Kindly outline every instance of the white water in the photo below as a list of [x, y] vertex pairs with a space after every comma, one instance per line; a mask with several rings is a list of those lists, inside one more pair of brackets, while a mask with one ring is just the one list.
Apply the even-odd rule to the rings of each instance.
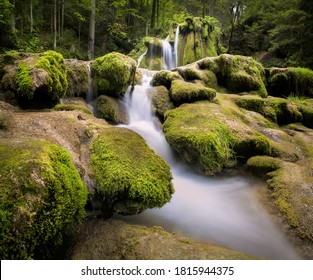
[[175, 67], [179, 66], [178, 65], [178, 50], [179, 34], [179, 30], [180, 32], [179, 24], [176, 29], [175, 35], [174, 48], [175, 63]]
[[175, 67], [175, 58], [172, 46], [169, 42], [169, 35], [165, 40], [161, 40], [162, 44], [163, 60], [164, 58], [165, 66], [164, 64], [165, 69], [171, 69]]
[[171, 201], [160, 209], [147, 210], [140, 215], [128, 217], [118, 217], [132, 223], [150, 226], [158, 225], [169, 231], [174, 231], [199, 241], [205, 241], [240, 251], [256, 257], [275, 259], [299, 259], [297, 253], [257, 200], [256, 191], [258, 187], [256, 179], [247, 176], [207, 177], [197, 174], [175, 157], [166, 141], [162, 132], [155, 124], [155, 119], [152, 113], [150, 101], [147, 95], [147, 91], [151, 77], [144, 75], [143, 85], [135, 87], [134, 92], [126, 94], [125, 101], [130, 117], [130, 122], [127, 127], [142, 135], [152, 149], [166, 160], [171, 166], [175, 191]]
[[146, 54], [148, 51], [148, 49], [146, 49], [146, 51], [138, 58], [137, 63], [137, 67], [140, 67], [141, 62], [143, 58]]

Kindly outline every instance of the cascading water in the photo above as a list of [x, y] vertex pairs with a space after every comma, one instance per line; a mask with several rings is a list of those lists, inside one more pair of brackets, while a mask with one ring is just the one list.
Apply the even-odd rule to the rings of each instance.
[[205, 241], [243, 252], [256, 257], [275, 259], [299, 259], [298, 255], [264, 209], [257, 201], [257, 180], [248, 176], [234, 176], [212, 178], [199, 175], [192, 171], [190, 167], [175, 158], [160, 128], [155, 125], [155, 118], [152, 113], [151, 104], [147, 94], [152, 73], [145, 69], [143, 84], [135, 87], [133, 93], [127, 92], [124, 101], [130, 115], [130, 123], [126, 126], [140, 134], [154, 151], [160, 155], [170, 164], [173, 177], [175, 192], [170, 203], [159, 209], [147, 210], [139, 215], [128, 217], [117, 217], [129, 222], [149, 226], [158, 225], [169, 231], [174, 231], [200, 241]]
[[178, 50], [179, 34], [179, 30], [180, 32], [179, 24], [176, 29], [175, 35], [174, 48], [175, 63], [175, 67], [179, 66], [178, 65]]
[[175, 67], [175, 58], [172, 46], [169, 42], [169, 35], [166, 39], [161, 41], [162, 43], [162, 47], [163, 57], [165, 64], [165, 69], [171, 69]]
[[138, 58], [137, 63], [137, 67], [140, 67], [141, 62], [144, 56], [147, 54], [148, 50], [147, 48], [146, 51]]

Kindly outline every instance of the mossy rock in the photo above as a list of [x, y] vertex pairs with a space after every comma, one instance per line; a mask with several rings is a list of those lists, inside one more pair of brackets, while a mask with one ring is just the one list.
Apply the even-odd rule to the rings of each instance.
[[167, 70], [161, 70], [163, 71], [158, 71], [153, 77], [151, 83], [154, 86], [164, 86], [169, 90], [171, 87], [172, 82], [175, 80], [183, 80], [183, 78], [177, 73]]
[[171, 99], [176, 106], [178, 106], [184, 103], [190, 103], [195, 101], [204, 100], [208, 100], [210, 101], [214, 99], [216, 95], [216, 93], [215, 89], [209, 88], [199, 84], [190, 83], [183, 81], [178, 80], [174, 80], [171, 85], [170, 94]]
[[250, 170], [259, 175], [266, 175], [267, 181], [266, 181], [269, 186], [269, 191], [274, 202], [277, 208], [286, 220], [291, 228], [297, 235], [301, 239], [303, 239], [312, 244], [313, 238], [313, 230], [312, 226], [313, 222], [313, 196], [312, 192], [313, 178], [313, 162], [312, 158], [299, 161], [296, 163], [285, 162], [280, 160], [268, 157], [258, 157], [252, 158], [247, 163]]
[[236, 93], [249, 92], [255, 92], [262, 97], [266, 97], [268, 95], [265, 86], [265, 71], [261, 64], [257, 62], [250, 57], [246, 57], [242, 56], [234, 55], [223, 54], [216, 58], [215, 61], [218, 67], [218, 72], [216, 73], [218, 80], [219, 84]]
[[26, 108], [51, 108], [59, 102], [60, 98], [64, 96], [67, 90], [68, 85], [66, 73], [65, 63], [62, 55], [53, 51], [48, 51], [42, 54], [29, 54], [21, 57], [22, 59], [11, 62], [13, 64], [5, 66], [1, 84], [3, 91], [9, 91], [13, 92], [18, 100], [21, 107]]
[[90, 110], [86, 107], [81, 105], [73, 104], [57, 104], [53, 109], [53, 110], [58, 111], [80, 111], [87, 114], [92, 114]]
[[90, 79], [90, 74], [88, 68], [89, 66], [90, 68], [89, 62], [82, 61], [74, 59], [67, 59], [65, 60], [68, 85], [68, 86], [66, 94], [67, 97], [81, 97], [86, 98], [87, 93], [89, 89]]
[[214, 260], [223, 260], [236, 259], [245, 260], [254, 258], [245, 254], [232, 250], [209, 244], [195, 242], [186, 238], [165, 231], [163, 228], [156, 226], [150, 228], [143, 226], [128, 224], [122, 221], [110, 219], [105, 221], [101, 220], [91, 220], [84, 223], [78, 235], [70, 258], [76, 260], [90, 260], [94, 259], [113, 260], [118, 260], [122, 259], [131, 260], [198, 260]]
[[166, 203], [169, 202], [174, 191], [171, 181], [172, 178], [169, 166], [161, 157], [157, 155], [148, 147], [143, 138], [134, 132], [126, 128], [111, 127], [102, 131], [93, 143], [91, 151], [91, 167], [98, 185], [98, 192], [101, 199], [102, 209], [104, 215], [110, 215], [111, 213], [130, 214], [137, 214], [148, 208], [161, 207]]
[[12, 126], [12, 122], [13, 116], [12, 112], [8, 110], [4, 110], [0, 109], [0, 130], [3, 129], [7, 130], [11, 128]]
[[[189, 104], [185, 104], [167, 113], [163, 128], [165, 136], [171, 147], [179, 153], [185, 161], [206, 174], [211, 175], [220, 172], [222, 168], [234, 165], [234, 160], [244, 160], [254, 155], [263, 154], [267, 155], [271, 153], [271, 148], [270, 141], [262, 134], [248, 125], [248, 119], [244, 122], [245, 116], [245, 112], [240, 111], [240, 109], [234, 105], [229, 105], [225, 102], [219, 105], [215, 103], [204, 101]], [[251, 122], [256, 122], [256, 116], [251, 117]], [[224, 100], [219, 100], [220, 104]], [[262, 115], [257, 117], [262, 119]]]
[[54, 258], [57, 251], [62, 245], [66, 237], [72, 234], [84, 217], [84, 208], [87, 197], [87, 190], [78, 173], [72, 161], [68, 152], [59, 146], [43, 140], [35, 140], [11, 141], [0, 141], [0, 186], [1, 190], [0, 203], [1, 229], [1, 239], [0, 253], [1, 259], [45, 259]]
[[125, 94], [126, 91], [129, 86], [134, 84], [134, 82], [136, 71], [136, 62], [131, 58], [125, 55], [116, 52], [112, 52], [96, 59], [94, 61], [92, 64], [92, 71], [94, 78], [94, 83], [99, 95], [100, 94], [111, 95], [111, 96], [118, 97]]
[[296, 96], [304, 96], [313, 97], [313, 72], [311, 69], [303, 68], [295, 68], [292, 67], [288, 68], [271, 68], [268, 70], [267, 87], [270, 94], [274, 96], [281, 97], [286, 97], [292, 94]]
[[174, 106], [170, 98], [169, 92], [167, 88], [164, 86], [157, 86], [150, 89], [149, 90], [149, 96], [151, 97], [152, 103], [153, 111], [159, 118], [163, 123], [164, 121], [164, 117], [166, 112], [172, 109], [174, 109]]
[[115, 124], [127, 123], [127, 115], [126, 110], [122, 104], [120, 104], [118, 100], [112, 97], [101, 95], [93, 102], [94, 111], [94, 115], [98, 118], [100, 118], [104, 119], [110, 123]]

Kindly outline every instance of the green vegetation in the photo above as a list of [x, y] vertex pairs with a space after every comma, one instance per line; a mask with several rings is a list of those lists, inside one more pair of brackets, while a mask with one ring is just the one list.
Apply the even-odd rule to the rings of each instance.
[[92, 69], [94, 77], [94, 82], [98, 93], [103, 94], [111, 95], [117, 97], [124, 94], [127, 90], [128, 86], [133, 85], [136, 71], [136, 63], [133, 59], [129, 57], [119, 53], [114, 52], [98, 58], [97, 58], [92, 65]]
[[171, 85], [174, 80], [183, 80], [183, 78], [178, 74], [174, 72], [167, 70], [161, 70], [163, 71], [158, 71], [153, 77], [152, 81], [151, 82], [153, 86], [158, 86], [162, 85], [169, 89], [171, 88]]
[[29, 66], [26, 63], [22, 62], [21, 62], [18, 67], [16, 75], [16, 82], [18, 86], [17, 91], [20, 96], [25, 97], [28, 99], [32, 99], [33, 97], [33, 84], [31, 74], [31, 70]]
[[113, 127], [103, 130], [92, 145], [91, 156], [91, 167], [98, 185], [98, 192], [101, 197], [102, 210], [105, 216], [113, 212], [123, 214], [137, 214], [148, 208], [160, 207], [169, 202], [174, 191], [171, 181], [171, 175], [169, 166], [164, 160], [153, 152], [147, 145], [141, 136], [130, 130], [125, 128], [120, 128]]
[[60, 98], [64, 96], [66, 93], [68, 86], [67, 78], [66, 73], [66, 68], [64, 59], [62, 55], [54, 51], [48, 51], [42, 54], [34, 66], [38, 69], [43, 69], [49, 74], [48, 85], [48, 91], [51, 96], [51, 102], [58, 102]]
[[176, 106], [180, 105], [184, 103], [190, 103], [195, 101], [204, 100], [208, 100], [210, 101], [214, 99], [216, 95], [216, 93], [215, 89], [209, 88], [198, 84], [188, 83], [184, 81], [178, 80], [174, 80], [171, 85], [170, 94], [171, 99]]
[[53, 109], [53, 110], [58, 111], [80, 111], [90, 115], [92, 114], [88, 108], [84, 106], [76, 104], [57, 104]]
[[65, 237], [73, 233], [84, 217], [84, 208], [87, 197], [87, 190], [80, 177], [67, 151], [58, 146], [42, 140], [35, 140], [13, 141], [8, 140], [0, 142], [0, 195], [1, 239], [0, 253], [1, 259], [48, 259], [53, 257], [64, 241]]

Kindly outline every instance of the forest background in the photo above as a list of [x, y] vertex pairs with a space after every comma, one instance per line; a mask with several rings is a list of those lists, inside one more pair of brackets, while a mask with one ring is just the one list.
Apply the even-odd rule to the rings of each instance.
[[266, 66], [297, 66], [313, 68], [313, 53], [312, 49], [313, 35], [313, 0], [236, 0], [190, 0], [186, 1], [170, 0], [36, 0], [0, 0], [0, 52], [10, 51], [29, 52], [41, 52], [49, 49], [53, 49], [63, 54], [64, 58], [93, 59], [109, 52], [116, 51], [127, 54], [147, 36], [154, 36], [165, 38], [173, 24], [182, 23], [188, 16], [203, 17], [216, 17], [219, 22], [219, 41], [223, 47], [221, 52], [253, 56], [257, 58], [266, 56]]

